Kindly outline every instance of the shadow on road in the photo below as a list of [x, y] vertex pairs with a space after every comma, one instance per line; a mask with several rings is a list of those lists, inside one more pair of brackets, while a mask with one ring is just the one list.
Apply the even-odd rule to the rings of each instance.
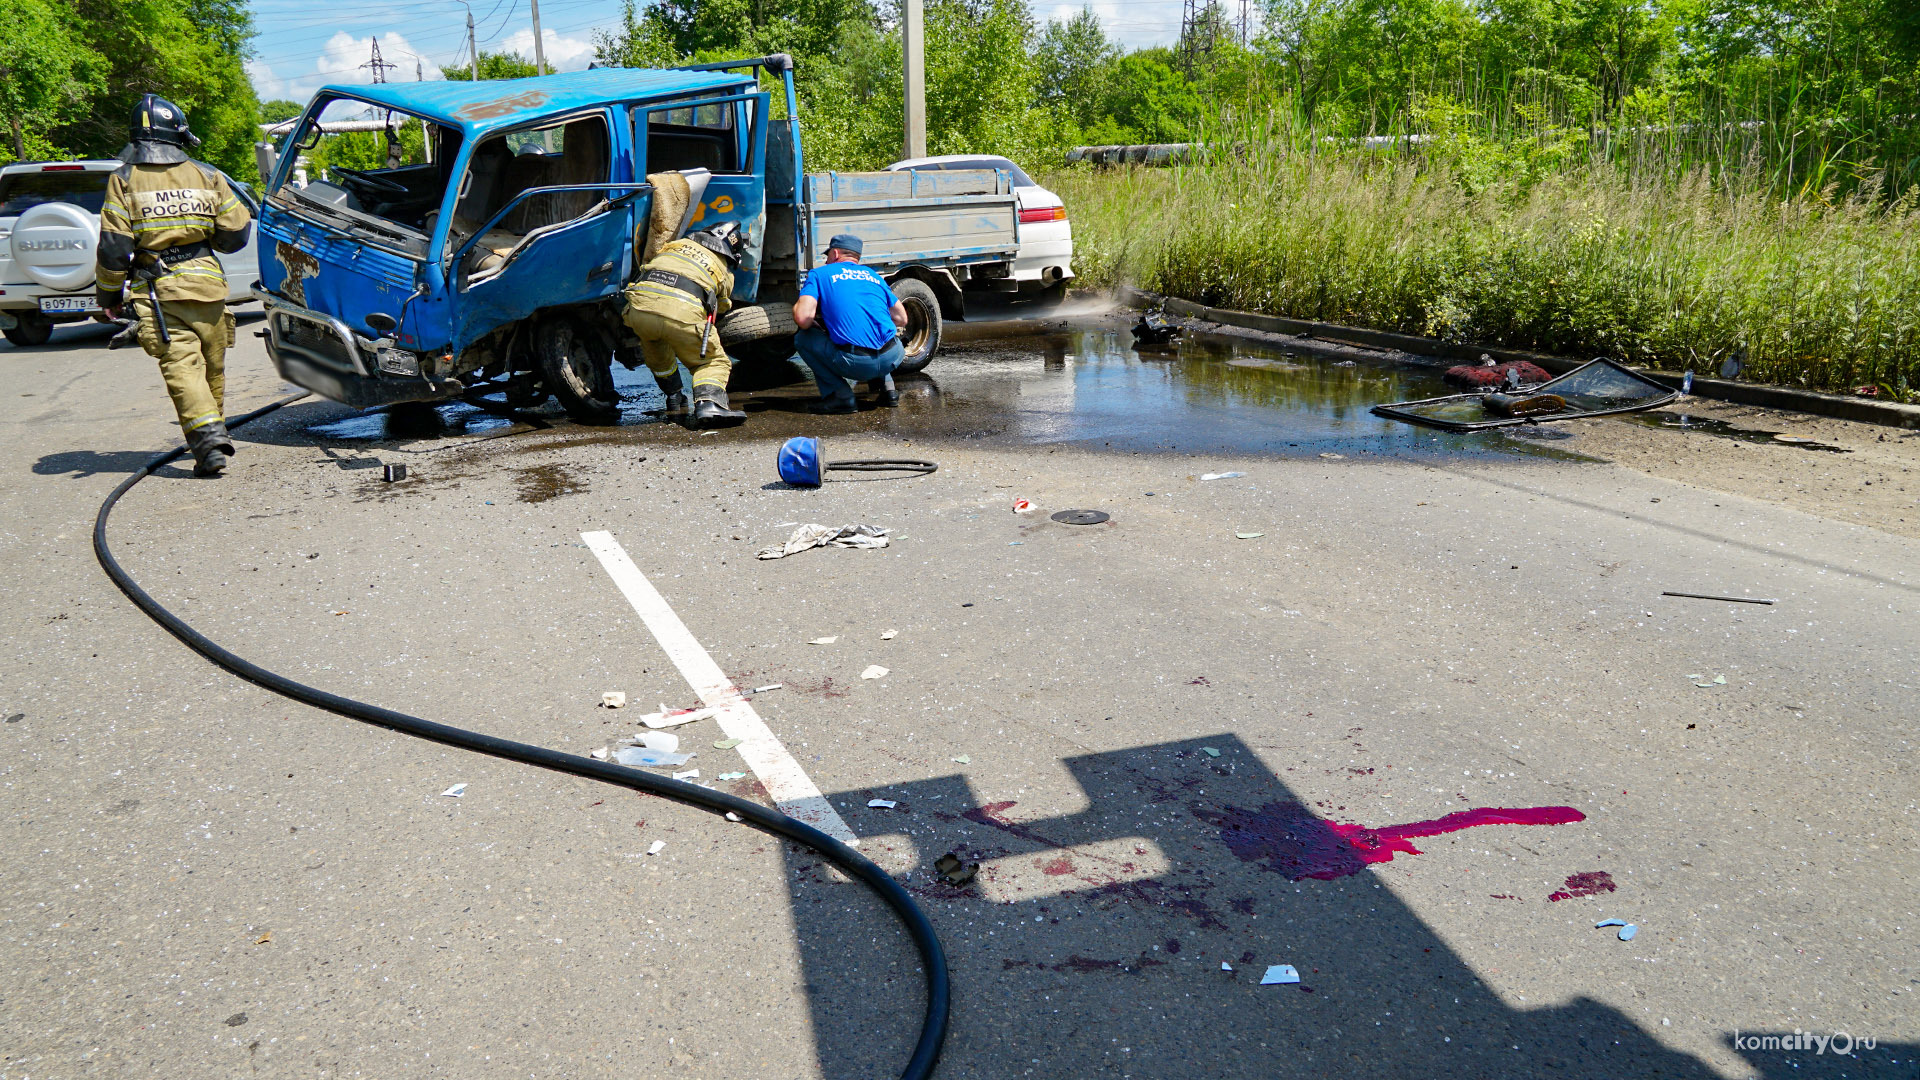
[[[960, 775], [834, 796], [881, 863], [912, 853], [909, 886], [938, 927], [950, 954], [955, 992], [954, 1025], [939, 1075], [962, 1077], [1716, 1077], [1708, 1063], [1666, 1047], [1622, 1012], [1590, 998], [1536, 1009], [1510, 1007], [1441, 937], [1365, 871], [1389, 836], [1332, 824], [1307, 807], [1235, 737], [1224, 736], [1070, 759], [1066, 764], [1090, 803], [1086, 811], [1050, 820], [1024, 814], [1017, 801], [981, 805]], [[923, 992], [916, 959], [888, 917], [850, 885], [832, 883], [817, 859], [788, 848], [796, 879], [794, 904], [822, 1074], [833, 1079], [889, 1075], [907, 1055]], [[1911, 1076], [1918, 1047], [1881, 1047], [1849, 1057], [1768, 1051], [1747, 1055], [1763, 1076]], [[978, 878], [964, 889], [947, 885], [931, 872], [932, 862], [950, 849], [982, 864]], [[1272, 963], [1297, 967], [1299, 985], [1259, 985]], [[892, 810], [865, 809], [870, 795], [897, 801]]]

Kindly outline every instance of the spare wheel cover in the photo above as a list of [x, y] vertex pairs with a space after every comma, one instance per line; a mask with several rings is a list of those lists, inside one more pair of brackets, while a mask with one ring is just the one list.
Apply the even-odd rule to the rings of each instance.
[[17, 267], [38, 284], [58, 291], [76, 291], [87, 288], [95, 280], [95, 250], [98, 227], [97, 218], [82, 208], [68, 203], [45, 203], [29, 209], [18, 218], [11, 239], [12, 255]]

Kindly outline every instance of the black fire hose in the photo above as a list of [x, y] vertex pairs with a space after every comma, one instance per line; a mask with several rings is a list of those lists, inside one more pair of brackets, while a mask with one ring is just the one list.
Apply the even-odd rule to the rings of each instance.
[[[902, 886], [869, 859], [810, 825], [750, 801], [705, 788], [605, 762], [425, 720], [304, 685], [251, 662], [213, 642], [151, 597], [116, 560], [107, 541], [107, 519], [119, 500], [140, 481], [187, 452], [184, 445], [155, 457], [113, 490], [100, 507], [93, 532], [93, 547], [103, 570], [134, 604], [187, 646], [234, 675], [276, 693], [329, 712], [444, 745], [656, 795], [723, 815], [731, 813], [746, 823], [817, 852], [851, 876], [875, 891], [897, 916], [920, 952], [927, 976], [925, 1019], [911, 1058], [901, 1074], [902, 1080], [923, 1080], [931, 1074], [941, 1051], [949, 1019], [950, 985], [945, 953], [929, 920]], [[302, 393], [229, 420], [231, 430], [300, 399]]]

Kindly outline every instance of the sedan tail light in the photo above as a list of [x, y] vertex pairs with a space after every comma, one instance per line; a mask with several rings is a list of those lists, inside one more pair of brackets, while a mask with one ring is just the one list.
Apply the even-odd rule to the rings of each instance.
[[1067, 212], [1064, 206], [1042, 208], [1025, 208], [1018, 211], [1018, 220], [1022, 223], [1030, 223], [1067, 220]]

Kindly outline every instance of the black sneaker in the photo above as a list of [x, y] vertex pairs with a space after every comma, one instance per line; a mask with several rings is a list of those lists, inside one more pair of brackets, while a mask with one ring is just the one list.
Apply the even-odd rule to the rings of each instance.
[[857, 403], [850, 400], [837, 400], [823, 398], [808, 405], [807, 412], [814, 414], [833, 415], [852, 414], [858, 411]]
[[897, 407], [899, 403], [899, 395], [894, 386], [892, 376], [888, 375], [868, 382], [868, 388], [875, 396], [877, 406], [889, 408]]

